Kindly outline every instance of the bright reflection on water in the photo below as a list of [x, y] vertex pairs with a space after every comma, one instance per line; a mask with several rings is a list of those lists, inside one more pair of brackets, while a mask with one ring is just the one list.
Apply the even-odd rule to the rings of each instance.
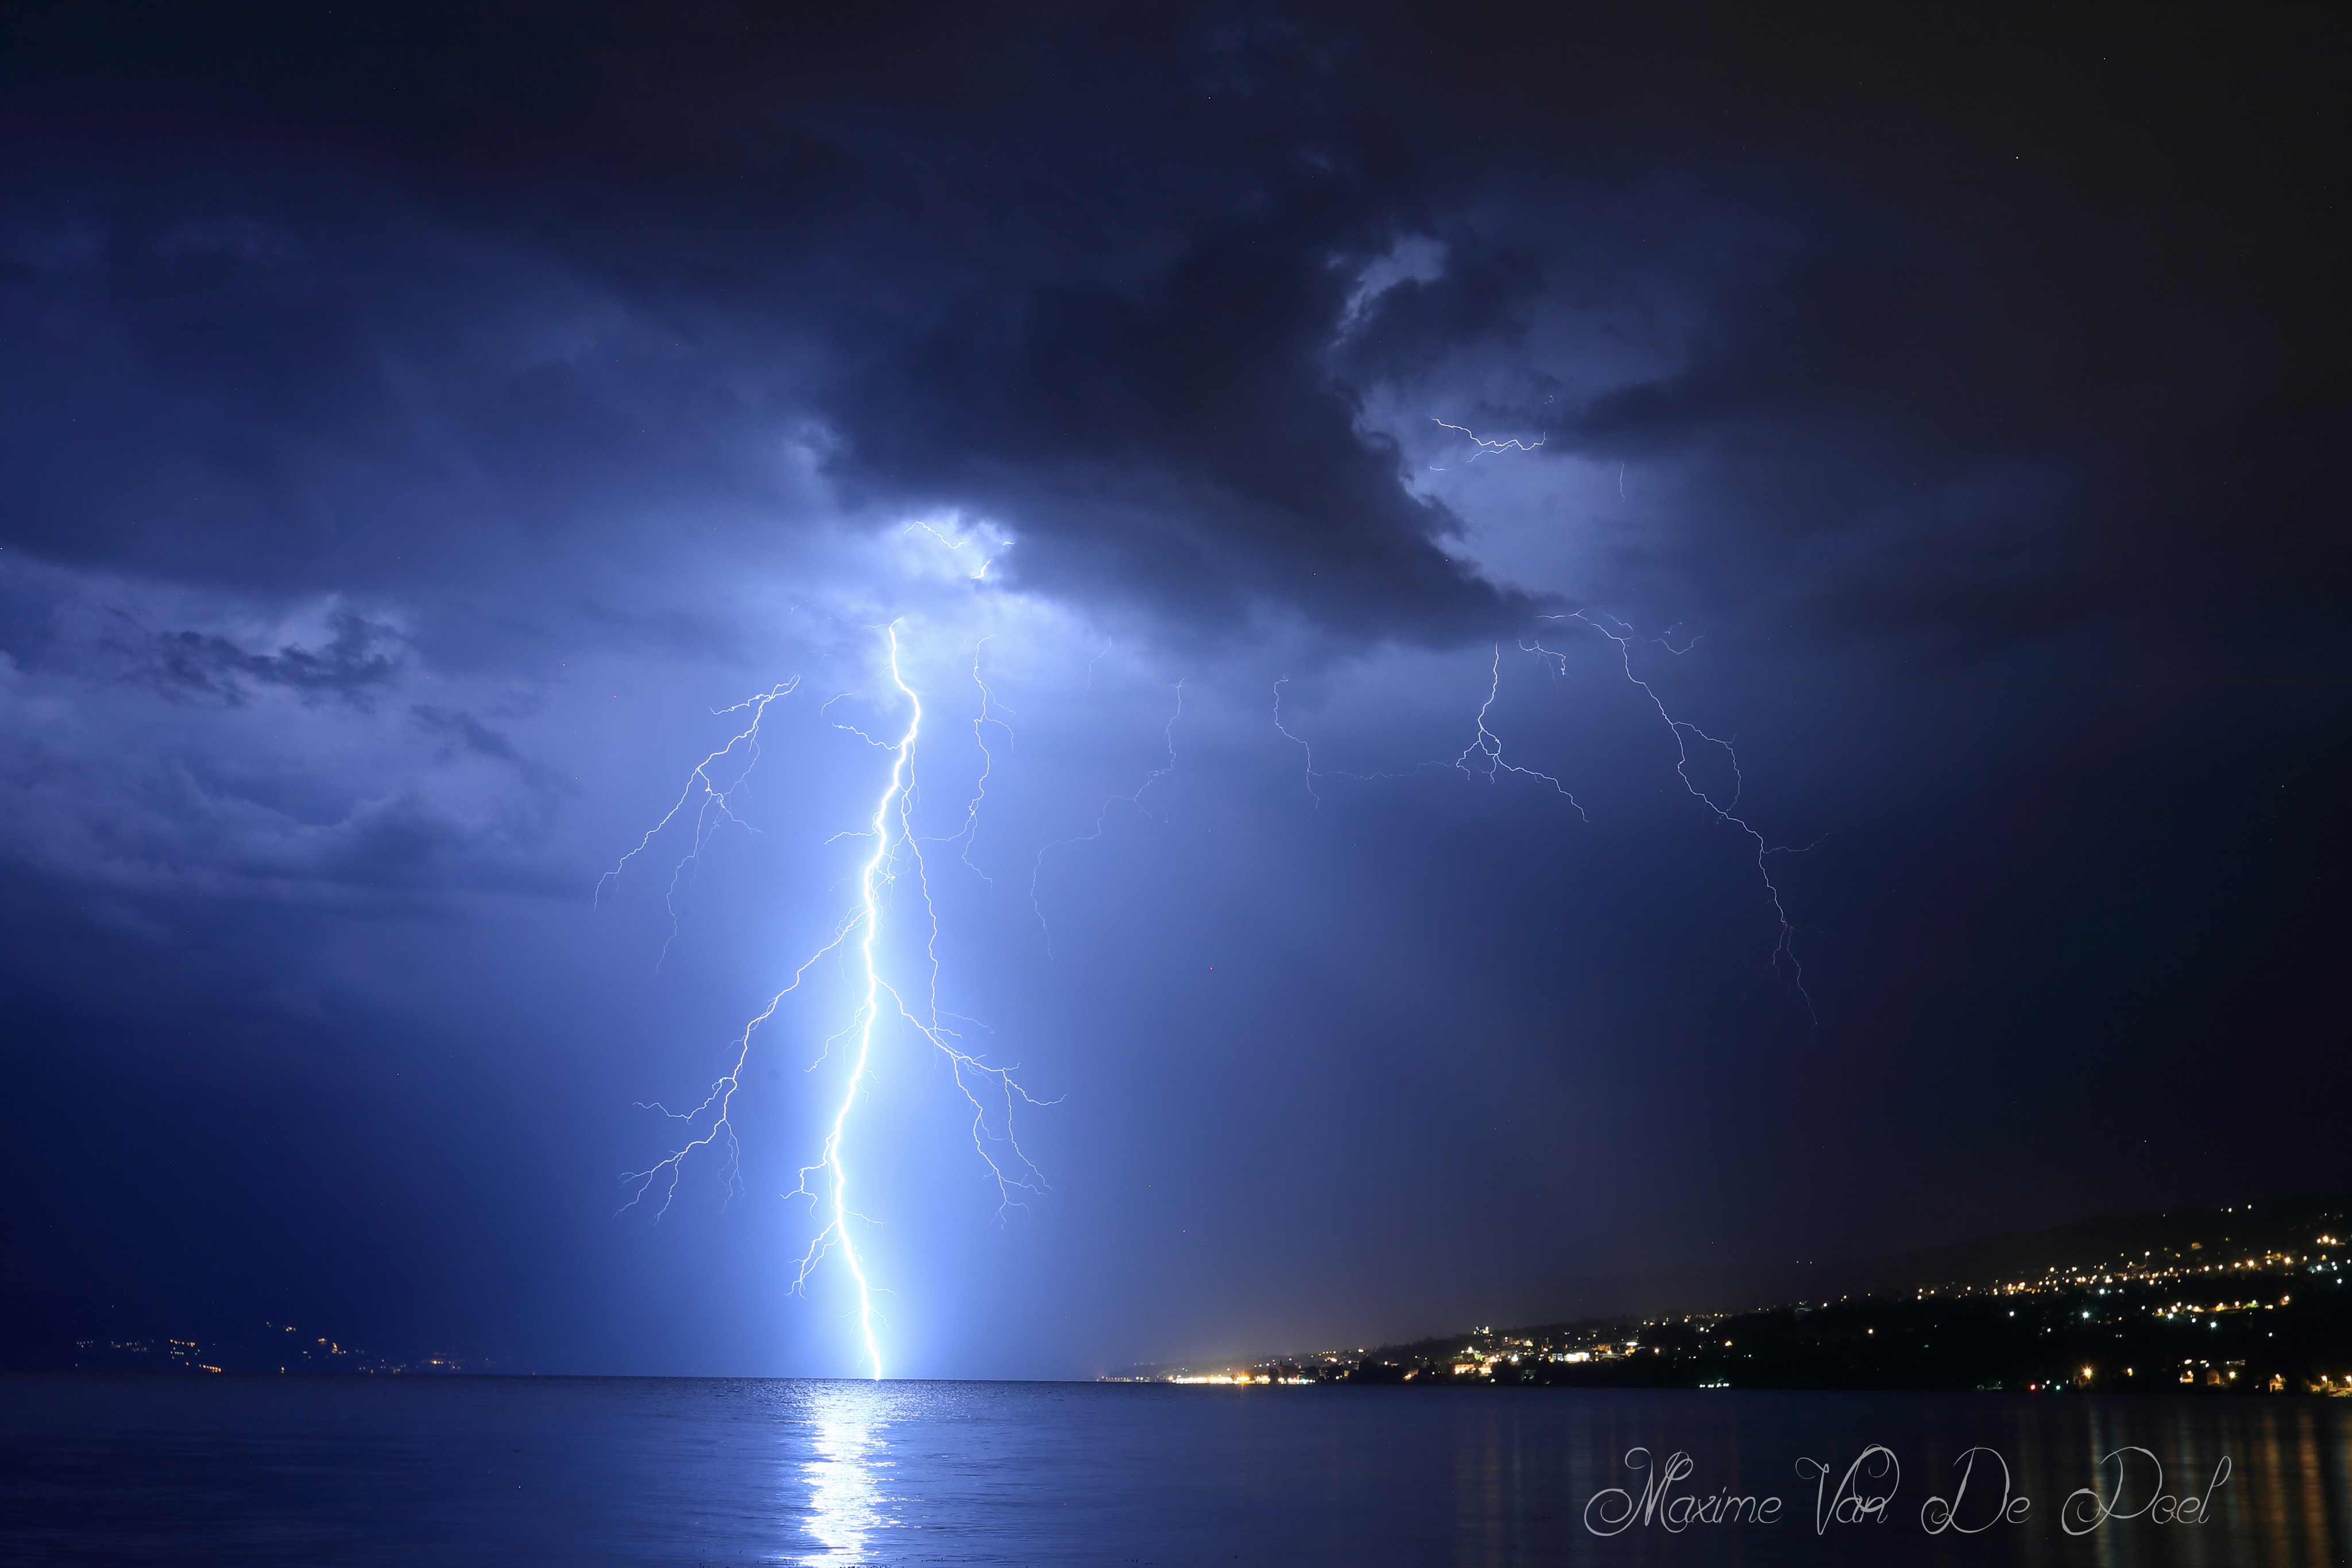
[[853, 1563], [871, 1561], [868, 1539], [888, 1523], [879, 1473], [888, 1469], [887, 1446], [877, 1436], [877, 1403], [872, 1385], [821, 1386], [812, 1396], [809, 1416], [814, 1453], [803, 1467], [810, 1495], [808, 1531], [823, 1549], [800, 1558], [805, 1563]]
[[[1247, 1390], [1128, 1385], [653, 1380], [176, 1377], [0, 1376], [0, 1561], [11, 1564], [499, 1564], [727, 1565], [931, 1563], [1238, 1565], [1798, 1564], [2048, 1564], [2054, 1568], [2279, 1568], [2352, 1563], [2352, 1402], [2282, 1397], [2143, 1398], [1307, 1388]], [[1602, 1539], [1584, 1524], [1596, 1494], [1641, 1482], [1624, 1458], [1635, 1448], [1687, 1459], [1692, 1497], [1728, 1489], [1785, 1500], [1770, 1525], [1635, 1524]], [[1807, 1457], [1843, 1469], [1874, 1444], [1900, 1458], [1900, 1479], [1884, 1521], [1815, 1527]], [[2116, 1517], [2086, 1535], [2062, 1528], [2068, 1495], [2101, 1482], [2101, 1455], [2138, 1450]], [[2159, 1462], [2168, 1491], [2202, 1494], [2225, 1457], [2231, 1469], [2199, 1523], [2157, 1523], [2141, 1511]], [[1981, 1461], [1961, 1532], [1923, 1531], [1922, 1502], [1952, 1492], [1966, 1454], [1981, 1445], [2002, 1458]], [[1993, 1522], [2002, 1474], [2032, 1507], [2016, 1524]]]

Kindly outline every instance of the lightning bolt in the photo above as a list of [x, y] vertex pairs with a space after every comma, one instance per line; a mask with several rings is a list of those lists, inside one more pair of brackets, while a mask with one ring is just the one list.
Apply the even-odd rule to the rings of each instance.
[[1324, 800], [1315, 783], [1319, 779], [1342, 778], [1363, 783], [1399, 780], [1412, 778], [1431, 768], [1444, 767], [1441, 763], [1424, 762], [1408, 773], [1387, 771], [1362, 772], [1317, 768], [1312, 746], [1307, 738], [1290, 730], [1283, 716], [1284, 688], [1291, 682], [1287, 675], [1276, 680], [1273, 686], [1275, 727], [1283, 737], [1300, 747], [1304, 757], [1303, 786], [1314, 803], [1314, 811], [1319, 813]]
[[[1816, 1027], [1820, 1021], [1794, 946], [1795, 930], [1769, 867], [1770, 856], [1802, 852], [1815, 846], [1775, 845], [1737, 811], [1745, 779], [1733, 745], [1673, 716], [1653, 687], [1635, 674], [1631, 666], [1631, 645], [1637, 636], [1624, 622], [1580, 611], [1548, 620], [1576, 620], [1616, 643], [1624, 679], [1643, 692], [1672, 735], [1677, 748], [1676, 770], [1689, 793], [1705, 804], [1719, 821], [1738, 831], [1753, 843], [1758, 872], [1780, 927], [1770, 963], [1776, 976], [1784, 976]], [[1497, 643], [1488, 694], [1476, 716], [1475, 738], [1454, 763], [1465, 775], [1480, 771], [1493, 783], [1505, 771], [1549, 782], [1586, 817], [1583, 807], [1557, 778], [1505, 762], [1500, 740], [1486, 724], [1499, 686], [1499, 647]], [[1689, 777], [1691, 739], [1722, 748], [1731, 768], [1736, 786], [1729, 802], [1719, 802]], [[1466, 463], [1512, 451], [1533, 452], [1544, 442], [1496, 441], [1479, 437], [1471, 430], [1432, 415], [1433, 423], [1467, 439], [1474, 448]], [[1566, 656], [1538, 643], [1524, 643], [1521, 650], [1554, 661], [1558, 672], [1565, 673]], [[1700, 639], [1695, 636], [1680, 649], [1674, 646], [1668, 637], [1646, 638], [1675, 654], [1686, 653]], [[1304, 748], [1307, 743], [1281, 725], [1279, 683], [1276, 686], [1276, 728]], [[1318, 773], [1307, 750], [1307, 789], [1312, 796]], [[1618, 485], [1622, 499], [1624, 495], [1624, 465], [1621, 463]]]
[[913, 748], [919, 733], [922, 713], [919, 696], [907, 685], [899, 667], [896, 622], [887, 629], [890, 678], [910, 709], [907, 728], [891, 753], [891, 769], [870, 823], [875, 846], [860, 875], [859, 955], [864, 973], [864, 997], [854, 1025], [857, 1037], [856, 1054], [816, 1166], [803, 1168], [799, 1191], [806, 1194], [808, 1176], [822, 1171], [828, 1184], [832, 1218], [801, 1260], [794, 1287], [800, 1290], [830, 1245], [837, 1244], [856, 1284], [860, 1333], [877, 1381], [883, 1377], [883, 1362], [875, 1332], [871, 1285], [848, 1227], [848, 1173], [842, 1148], [848, 1120], [869, 1066], [884, 988], [874, 950], [882, 918], [877, 894], [891, 852], [894, 807], [901, 828], [905, 828]]
[[[984, 673], [985, 639], [972, 648], [971, 676], [980, 698], [972, 733], [982, 760], [961, 827], [942, 840], [916, 833], [917, 767], [926, 707], [903, 668], [899, 622], [883, 628], [889, 685], [907, 717], [892, 739], [838, 724], [888, 757], [887, 769], [860, 828], [841, 836], [870, 841], [856, 874], [856, 900], [735, 1038], [733, 1061], [698, 1104], [680, 1112], [656, 1102], [647, 1106], [693, 1131], [651, 1168], [624, 1176], [635, 1186], [624, 1211], [657, 1198], [656, 1214], [667, 1212], [687, 1162], [706, 1149], [721, 1155], [730, 1195], [740, 1188], [740, 1151], [730, 1109], [757, 1036], [828, 956], [844, 956], [856, 997], [845, 1027], [826, 1039], [813, 1069], [848, 1041], [848, 1062], [814, 1162], [803, 1167], [792, 1197], [807, 1197], [822, 1223], [798, 1260], [793, 1288], [798, 1293], [836, 1249], [854, 1284], [859, 1346], [874, 1379], [886, 1375], [877, 1286], [857, 1228], [877, 1222], [855, 1206], [856, 1173], [869, 1167], [852, 1158], [859, 1111], [893, 1018], [942, 1056], [971, 1112], [971, 1145], [997, 1186], [1000, 1218], [1022, 1192], [1044, 1192], [1043, 1177], [1015, 1135], [1018, 1109], [1055, 1103], [1033, 1098], [1008, 1070], [967, 1051], [940, 1006], [940, 925], [922, 844], [961, 841], [963, 862], [980, 875], [971, 852], [995, 761], [988, 732], [992, 725], [1013, 737]], [[1754, 844], [1756, 867], [1780, 928], [1770, 964], [1813, 1013], [1784, 899], [1771, 874], [1771, 857], [1798, 851], [1770, 842], [1739, 812], [1744, 779], [1734, 746], [1672, 715], [1654, 688], [1631, 668], [1632, 629], [1617, 619], [1578, 611], [1569, 617], [1614, 643], [1624, 679], [1643, 692], [1677, 744], [1677, 771], [1688, 792]], [[673, 824], [690, 821], [692, 831], [666, 897], [676, 933], [675, 891], [714, 832], [730, 823], [747, 827], [732, 805], [759, 759], [761, 725], [773, 704], [798, 690], [797, 677], [718, 713], [749, 716], [741, 727], [693, 768], [676, 801], [598, 883], [598, 894]], [[1492, 721], [1500, 691], [1500, 643], [1491, 653], [1488, 689], [1475, 713], [1470, 741], [1450, 762], [1426, 762], [1415, 773], [1449, 767], [1467, 779], [1499, 784], [1507, 774], [1548, 787], [1587, 815], [1562, 779], [1509, 759]], [[1100, 840], [1116, 804], [1157, 818], [1146, 796], [1177, 769], [1176, 727], [1184, 716], [1185, 685], [1179, 681], [1163, 732], [1165, 757], [1130, 792], [1107, 798], [1089, 833], [1049, 842], [1038, 851], [1030, 879], [1031, 905], [1044, 926], [1040, 883], [1047, 854], [1056, 847]], [[922, 974], [913, 986], [894, 978], [890, 952], [912, 953], [912, 940], [886, 941], [886, 924], [902, 890], [920, 900]], [[1689, 773], [1694, 744], [1722, 747], [1738, 782], [1728, 800], [1719, 800]], [[1275, 727], [1304, 753], [1307, 792], [1320, 810], [1319, 769], [1310, 743], [1285, 721], [1285, 678], [1273, 688]], [[1534, 641], [1519, 648], [1564, 670], [1566, 655]], [[1366, 781], [1407, 774], [1339, 774]]]
[[[793, 1197], [808, 1197], [826, 1219], [798, 1261], [793, 1288], [802, 1292], [819, 1264], [837, 1249], [855, 1285], [860, 1342], [874, 1378], [884, 1376], [873, 1281], [850, 1222], [874, 1222], [851, 1206], [852, 1174], [846, 1155], [855, 1111], [872, 1069], [885, 1009], [945, 1057], [955, 1083], [972, 1111], [972, 1145], [999, 1188], [1000, 1214], [1016, 1204], [1014, 1191], [1044, 1191], [1042, 1176], [1017, 1140], [1013, 1120], [1016, 1105], [1051, 1105], [1030, 1095], [1007, 1069], [990, 1064], [963, 1048], [939, 1007], [938, 920], [914, 820], [916, 752], [925, 715], [921, 699], [902, 673], [898, 622], [885, 628], [889, 679], [908, 712], [907, 723], [895, 742], [880, 741], [850, 725], [837, 725], [888, 753], [890, 766], [864, 830], [851, 836], [870, 838], [873, 846], [858, 872], [858, 901], [739, 1035], [734, 1061], [698, 1105], [680, 1113], [655, 1102], [646, 1107], [696, 1126], [696, 1134], [649, 1169], [624, 1176], [636, 1185], [624, 1213], [659, 1188], [666, 1213], [687, 1160], [702, 1149], [719, 1146], [726, 1155], [730, 1192], [739, 1188], [738, 1147], [730, 1112], [756, 1035], [823, 959], [847, 947], [854, 954], [859, 998], [846, 1027], [825, 1041], [825, 1054], [843, 1039], [855, 1039], [851, 1061], [815, 1163], [802, 1168]], [[926, 975], [919, 1014], [887, 974], [880, 946], [889, 892], [910, 871], [924, 912]], [[724, 805], [727, 791], [712, 782], [708, 769], [739, 745], [755, 747], [759, 715], [789, 686], [751, 700], [753, 724], [696, 767], [679, 800], [621, 863], [641, 852], [700, 790]], [[960, 836], [967, 836], [985, 789], [985, 763], [980, 785]], [[975, 650], [974, 677], [983, 695], [982, 725], [993, 722]]]
[[1319, 814], [1323, 802], [1322, 797], [1314, 785], [1319, 773], [1315, 765], [1311, 742], [1287, 728], [1282, 716], [1283, 688], [1289, 684], [1289, 677], [1286, 675], [1274, 683], [1274, 722], [1276, 729], [1286, 739], [1301, 747], [1304, 757], [1304, 781], [1306, 791], [1314, 803], [1314, 810]]
[[[1466, 427], [1452, 423], [1433, 415], [1433, 422], [1445, 429], [1461, 434], [1470, 442], [1474, 449], [1465, 465], [1475, 462], [1482, 456], [1495, 455], [1512, 451], [1530, 453], [1545, 444], [1540, 437], [1532, 443], [1514, 439], [1500, 441], [1481, 438]], [[1433, 465], [1433, 471], [1444, 472], [1443, 468]]]

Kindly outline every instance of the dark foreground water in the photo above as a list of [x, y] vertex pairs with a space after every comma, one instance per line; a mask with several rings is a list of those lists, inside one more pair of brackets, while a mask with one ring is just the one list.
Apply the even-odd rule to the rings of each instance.
[[[1661, 1393], [669, 1380], [186, 1377], [77, 1375], [0, 1377], [0, 1563], [143, 1564], [709, 1563], [1497, 1564], [1528, 1563], [1786, 1563], [2340, 1564], [2352, 1561], [2352, 1402], [2263, 1398], [2108, 1401], [2083, 1396]], [[1969, 1449], [1976, 1463], [1944, 1531], [1929, 1531], [1954, 1492]], [[1645, 1479], [1678, 1476], [1643, 1509]]]

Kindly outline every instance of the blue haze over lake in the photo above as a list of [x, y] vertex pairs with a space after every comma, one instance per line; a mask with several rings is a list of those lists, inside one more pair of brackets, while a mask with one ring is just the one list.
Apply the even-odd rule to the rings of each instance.
[[[2352, 1403], [2303, 1399], [1456, 1390], [733, 1380], [196, 1377], [76, 1375], [0, 1377], [0, 1559], [12, 1563], [368, 1564], [701, 1563], [1501, 1564], [1528, 1563], [2337, 1564], [2352, 1560]], [[1622, 1459], [1635, 1447], [1691, 1460], [1676, 1496], [1778, 1495], [1785, 1504], [1774, 1522], [1667, 1527], [1662, 1513], [1603, 1539], [1585, 1522], [1596, 1492], [1643, 1484]], [[2066, 1494], [2097, 1482], [2099, 1457], [2128, 1445], [2149, 1451], [2173, 1495], [2201, 1496], [2224, 1455], [2231, 1467], [2201, 1523], [2116, 1518], [2071, 1537], [2059, 1522]], [[1951, 1492], [1954, 1458], [1977, 1444], [1999, 1451], [2030, 1507], [2021, 1521], [1935, 1537], [1921, 1528], [1921, 1502]], [[1796, 1468], [1805, 1457], [1831, 1465], [1830, 1488], [1870, 1444], [1885, 1445], [1901, 1465], [1884, 1523], [1816, 1524], [1816, 1480]], [[1958, 1523], [1988, 1521], [2000, 1487], [1979, 1468]], [[2154, 1475], [2137, 1458], [2126, 1509]]]

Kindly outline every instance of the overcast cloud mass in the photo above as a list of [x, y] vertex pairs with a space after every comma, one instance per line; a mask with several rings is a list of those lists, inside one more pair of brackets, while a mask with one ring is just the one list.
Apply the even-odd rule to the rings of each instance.
[[[897, 1040], [858, 1123], [894, 1372], [1083, 1376], [1136, 1360], [1304, 1347], [1561, 1312], [1595, 1276], [1861, 1254], [2084, 1216], [2342, 1188], [2347, 636], [2345, 22], [2327, 8], [2194, 19], [1732, 8], [1572, 16], [1356, 7], [940, 8], [885, 19], [747, 5], [667, 15], [551, 7], [12, 9], [0, 62], [0, 912], [12, 1279], [224, 1316], [314, 1321], [391, 1354], [470, 1344], [535, 1369], [836, 1374], [856, 1364], [838, 1278], [788, 1293], [814, 1222], [789, 1192], [829, 1115], [854, 977], [829, 960], [756, 1039], [736, 1117], [741, 1174], [692, 1161], [667, 1213], [614, 1212], [677, 1135], [640, 1102], [693, 1100], [850, 900], [896, 707], [880, 630], [896, 622], [928, 716], [916, 763], [944, 1009], [1039, 1098], [1019, 1127], [1045, 1186], [1003, 1212], [938, 1059]], [[727, 819], [675, 824], [601, 884], [737, 727], [717, 711], [793, 680]], [[912, 972], [919, 904], [902, 878], [887, 946]]]

